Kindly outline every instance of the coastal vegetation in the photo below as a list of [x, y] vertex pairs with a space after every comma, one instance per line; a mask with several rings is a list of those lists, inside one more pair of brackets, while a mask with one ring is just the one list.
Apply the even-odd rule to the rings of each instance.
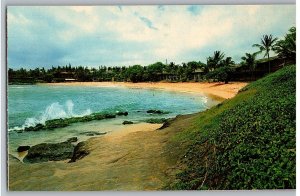
[[277, 53], [280, 58], [291, 59], [296, 59], [296, 29], [297, 28], [293, 27], [291, 28], [290, 28], [288, 33], [285, 35], [284, 39], [278, 41], [275, 45], [274, 49], [276, 53]]
[[[174, 62], [167, 63], [157, 62], [147, 66], [137, 65], [133, 65], [128, 67], [124, 66], [100, 66], [98, 68], [89, 68], [86, 66], [80, 66], [74, 67], [70, 64], [63, 66], [51, 67], [50, 69], [40, 68], [27, 70], [23, 68], [16, 70], [8, 69], [8, 80], [10, 84], [21, 84], [28, 83], [33, 84], [39, 82], [66, 82], [79, 81], [83, 82], [88, 81], [119, 81], [142, 82], [155, 82], [164, 80], [175, 82], [198, 81], [219, 81], [227, 83], [230, 81], [243, 80], [254, 80], [278, 69], [276, 67], [288, 64], [295, 63], [296, 57], [296, 28], [292, 27], [283, 39], [279, 40], [271, 35], [264, 35], [260, 44], [252, 45], [260, 50], [252, 55], [250, 60], [250, 53], [246, 53], [246, 60], [243, 56], [240, 63], [234, 62], [230, 56], [225, 57], [224, 53], [218, 50], [214, 52], [212, 56], [207, 57], [206, 62], [198, 61], [183, 62], [181, 65]], [[264, 53], [265, 59], [256, 60], [257, 53]], [[277, 56], [270, 57], [271, 50], [275, 52]], [[268, 64], [268, 69], [263, 65]], [[255, 72], [260, 72], [254, 77]], [[273, 65], [275, 68], [271, 70]]]
[[277, 38], [273, 38], [273, 36], [271, 35], [264, 35], [262, 39], [261, 40], [261, 44], [254, 44], [253, 47], [258, 47], [259, 49], [258, 53], [260, 53], [265, 52], [264, 57], [267, 57], [269, 65], [269, 74], [271, 71], [270, 62], [269, 60], [270, 56], [270, 52], [273, 51], [274, 51], [274, 47], [277, 40]]
[[188, 147], [185, 154], [180, 160], [181, 172], [177, 172], [176, 179], [166, 189], [180, 189], [184, 190], [191, 189], [294, 189], [296, 186], [296, 93], [296, 69], [295, 65], [291, 65], [250, 84], [242, 89], [236, 97], [225, 101], [214, 107], [204, 112], [198, 114], [191, 127], [176, 135], [172, 138], [173, 142], [188, 143]]
[[[164, 181], [164, 190], [206, 190], [275, 189], [296, 189], [296, 68], [294, 64], [296, 60], [296, 51], [295, 42], [296, 30], [293, 26], [283, 39], [278, 41], [271, 35], [264, 35], [260, 44], [252, 45], [259, 48], [259, 52], [251, 53], [245, 53], [240, 64], [236, 64], [231, 58], [220, 51], [215, 51], [213, 55], [207, 58], [206, 63], [194, 61], [178, 65], [173, 62], [166, 64], [159, 62], [147, 66], [135, 65], [128, 67], [109, 67], [101, 66], [97, 69], [84, 67], [60, 66], [49, 69], [39, 68], [32, 70], [26, 70], [22, 68], [18, 70], [8, 69], [9, 83], [63, 82], [70, 81], [108, 81], [155, 82], [163, 80], [186, 82], [187, 81], [218, 81], [226, 83], [234, 80], [245, 79], [256, 80], [240, 90], [234, 98], [226, 100], [203, 112], [187, 115], [178, 115], [175, 119], [156, 118], [169, 112], [152, 108], [143, 112], [153, 118], [141, 120], [150, 124], [146, 125], [163, 124], [157, 131], [142, 132], [130, 135], [122, 145], [113, 144], [113, 149], [109, 145], [114, 139], [103, 142], [95, 140], [80, 142], [76, 146], [72, 143], [77, 142], [77, 138], [71, 138], [64, 142], [56, 143], [44, 143], [33, 146], [19, 146], [18, 151], [28, 151], [23, 163], [36, 163], [43, 162], [50, 165], [52, 161], [65, 160], [70, 159], [68, 166], [63, 163], [56, 163], [62, 168], [67, 167], [65, 175], [74, 178], [77, 174], [67, 172], [68, 167], [78, 171], [84, 163], [83, 158], [93, 150], [97, 156], [91, 167], [79, 174], [90, 180], [85, 186], [95, 185], [97, 190], [103, 187], [97, 186], [101, 179], [94, 180], [102, 173], [97, 173], [99, 169], [108, 165], [115, 167], [120, 164], [123, 171], [129, 171], [127, 167], [134, 167], [138, 159], [142, 169], [134, 171], [138, 174], [131, 179], [136, 179], [138, 175], [151, 171], [148, 179], [152, 184], [152, 173], [163, 170], [163, 174], [156, 174], [170, 179]], [[84, 116], [48, 120], [43, 124], [27, 127], [20, 131], [36, 131], [45, 129], [49, 130], [61, 127], [65, 127], [78, 122], [86, 122], [131, 115], [125, 111], [113, 113], [94, 113]], [[109, 146], [109, 156], [98, 155], [96, 151], [105, 150], [104, 145]], [[86, 130], [82, 135], [91, 136], [98, 136], [106, 134]], [[135, 121], [124, 120], [122, 127], [128, 127], [138, 125]], [[114, 155], [113, 150], [117, 146], [121, 146], [116, 152], [117, 156], [108, 161], [98, 161]], [[115, 179], [124, 173], [118, 172], [111, 180], [114, 184], [119, 183]], [[24, 170], [31, 169], [31, 165], [18, 163]], [[258, 60], [257, 55], [262, 52], [266, 58]], [[88, 149], [88, 145], [97, 145], [101, 147]], [[271, 50], [278, 56], [270, 57]], [[135, 150], [139, 150], [140, 154], [134, 154]], [[10, 182], [18, 184], [17, 179]], [[13, 176], [18, 172], [9, 172]], [[59, 177], [59, 181], [68, 179]], [[132, 151], [127, 152], [128, 145]], [[37, 164], [36, 168], [45, 166]], [[62, 183], [62, 187], [70, 184]], [[23, 177], [29, 174], [25, 171]], [[116, 142], [123, 142], [120, 138]], [[141, 138], [148, 142], [143, 143]], [[9, 171], [16, 170], [17, 166]], [[105, 174], [112, 171], [106, 170]]]
[[251, 73], [251, 77], [253, 80], [254, 74], [254, 72], [257, 64], [256, 59], [257, 53], [249, 54], [251, 53], [245, 53], [245, 57], [244, 55], [241, 59], [243, 60], [242, 63], [243, 66], [248, 67]]

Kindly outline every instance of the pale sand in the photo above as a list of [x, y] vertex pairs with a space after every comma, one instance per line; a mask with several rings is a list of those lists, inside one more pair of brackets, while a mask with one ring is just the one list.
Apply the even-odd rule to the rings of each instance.
[[155, 190], [160, 189], [174, 176], [170, 172], [173, 167], [175, 167], [177, 159], [181, 156], [183, 146], [178, 145], [174, 146], [168, 146], [167, 143], [173, 134], [186, 128], [184, 121], [190, 121], [193, 115], [180, 116], [180, 122], [175, 122], [174, 125], [163, 130], [157, 130], [162, 124], [152, 124], [144, 123], [129, 125], [124, 125], [124, 128], [106, 135], [88, 139], [88, 148], [92, 151], [89, 155], [73, 163], [67, 163], [67, 161], [50, 162], [31, 164], [25, 164], [12, 157], [9, 160], [9, 190], [63, 190], [67, 191], [80, 190]]
[[[89, 155], [74, 163], [67, 163], [67, 161], [51, 162], [32, 164], [24, 164], [10, 156], [9, 161], [9, 190], [60, 190], [69, 191], [80, 190], [84, 191], [99, 190], [153, 190], [162, 189], [168, 182], [173, 180], [176, 172], [179, 169], [177, 161], [182, 157], [185, 149], [185, 143], [177, 143], [171, 139], [173, 134], [186, 130], [194, 126], [194, 118], [198, 115], [194, 114], [177, 117], [170, 126], [162, 130], [157, 130], [162, 124], [154, 124], [142, 123], [124, 126], [117, 130], [106, 135], [88, 139], [88, 148], [92, 151]], [[133, 88], [155, 88], [167, 90], [197, 93], [205, 94], [218, 97], [225, 99], [233, 97], [246, 83], [232, 83], [228, 84], [214, 83], [133, 83], [90, 82], [88, 83], [59, 83], [50, 85], [60, 85], [105, 86], [123, 86]]]
[[[132, 88], [151, 88], [172, 91], [183, 92], [194, 93], [198, 93], [217, 98], [228, 99], [234, 97], [240, 89], [247, 85], [249, 83], [241, 82], [231, 82], [227, 84], [216, 82], [209, 83], [207, 82], [196, 82], [174, 83], [163, 82], [151, 83], [140, 83], [118, 82], [71, 82], [67, 83], [47, 83], [47, 85], [68, 86], [84, 86], [107, 87], [115, 87], [120, 86]], [[39, 85], [44, 85], [43, 83]]]

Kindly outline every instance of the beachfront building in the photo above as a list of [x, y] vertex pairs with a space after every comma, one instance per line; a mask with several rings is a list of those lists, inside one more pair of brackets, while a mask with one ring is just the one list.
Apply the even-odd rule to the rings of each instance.
[[291, 62], [283, 58], [280, 58], [277, 56], [273, 57], [270, 57], [270, 61], [267, 60], [269, 59], [266, 58], [257, 60], [256, 65], [254, 70], [252, 71], [247, 67], [243, 66], [240, 64], [236, 65], [234, 69], [236, 70], [232, 73], [232, 80], [237, 81], [253, 81], [258, 79], [264, 76], [269, 73], [269, 62], [270, 62], [270, 72], [274, 72], [278, 70], [287, 64], [291, 64]]

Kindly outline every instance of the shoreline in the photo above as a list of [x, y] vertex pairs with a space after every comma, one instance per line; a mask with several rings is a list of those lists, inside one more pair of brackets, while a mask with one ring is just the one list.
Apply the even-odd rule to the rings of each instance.
[[[68, 163], [69, 160], [53, 161], [43, 162], [30, 164], [24, 163], [13, 155], [9, 154], [9, 188], [11, 191], [30, 190], [41, 191], [48, 190], [65, 191], [84, 190], [88, 191], [95, 190], [144, 190], [142, 189], [153, 190], [162, 186], [165, 179], [161, 171], [156, 171], [153, 175], [152, 171], [155, 164], [149, 164], [151, 169], [147, 170], [147, 175], [143, 176], [141, 181], [137, 184], [132, 180], [142, 172], [146, 172], [144, 162], [136, 161], [137, 157], [144, 159], [146, 158], [150, 163], [154, 162], [158, 163], [161, 159], [155, 159], [156, 152], [145, 151], [145, 149], [154, 149], [161, 150], [160, 136], [151, 137], [160, 133], [155, 131], [163, 125], [161, 124], [137, 123], [139, 124], [123, 125], [117, 130], [101, 136], [92, 137], [86, 140], [87, 148], [91, 150], [89, 155], [72, 163]], [[48, 178], [47, 183], [40, 183], [39, 180], [45, 177], [44, 172], [53, 174], [51, 178]], [[31, 183], [27, 184], [22, 182], [29, 179], [39, 182], [37, 183]], [[131, 181], [128, 181], [128, 176], [123, 176], [124, 173], [128, 173], [128, 167], [131, 172], [127, 175], [131, 176]], [[148, 183], [153, 177], [156, 178], [155, 183]], [[118, 182], [112, 183], [116, 178], [119, 178]], [[151, 141], [153, 142], [142, 143], [140, 141]], [[90, 180], [97, 176], [97, 181]], [[82, 176], [74, 179], [74, 175]], [[143, 148], [137, 148], [137, 146], [143, 146]], [[34, 172], [35, 176], [30, 175]], [[130, 185], [134, 185], [133, 189]], [[151, 153], [151, 156], [146, 154]]]
[[[178, 157], [182, 156], [184, 143], [176, 146], [170, 146], [170, 139], [173, 134], [183, 131], [189, 125], [193, 123], [195, 116], [198, 112], [192, 114], [180, 115], [172, 119], [170, 125], [162, 130], [158, 130], [163, 124], [157, 124], [139, 123], [131, 125], [120, 125], [120, 129], [106, 135], [93, 137], [86, 140], [89, 149], [91, 150], [89, 155], [73, 163], [67, 163], [67, 161], [54, 161], [31, 164], [25, 164], [17, 160], [10, 156], [9, 161], [9, 190], [57, 190], [61, 191], [90, 190], [159, 190], [175, 176], [170, 168], [175, 168]], [[248, 83], [231, 83], [227, 84], [221, 83], [138, 83], [113, 82], [74, 82], [70, 83], [41, 83], [37, 85], [70, 86], [118, 87], [164, 90], [187, 93], [195, 93], [207, 96], [214, 101], [222, 101], [233, 97]], [[38, 182], [45, 177], [45, 173], [51, 173], [53, 176], [44, 183], [31, 183], [26, 186], [23, 182], [29, 179], [33, 182]], [[35, 176], [29, 176], [34, 171]]]
[[143, 82], [139, 83], [121, 82], [65, 82], [63, 83], [38, 83], [37, 85], [63, 86], [80, 86], [103, 87], [124, 87], [131, 88], [152, 89], [163, 90], [179, 92], [188, 93], [195, 93], [205, 95], [215, 100], [220, 101], [234, 97], [240, 89], [249, 84], [245, 82], [231, 82], [226, 84], [219, 82], [210, 82], [212, 83], [204, 82], [180, 82], [176, 83], [164, 82]]
[[[143, 123], [128, 125], [117, 131], [101, 136], [90, 138], [86, 141], [86, 148], [90, 150], [90, 154], [72, 163], [68, 163], [68, 160], [56, 161], [52, 161], [30, 164], [23, 163], [13, 156], [9, 155], [9, 191], [45, 191], [47, 190], [56, 191], [129, 191], [162, 190], [169, 180], [174, 178], [174, 174], [171, 169], [176, 167], [177, 158], [183, 156], [182, 145], [170, 146], [169, 144], [171, 136], [186, 129], [186, 124], [190, 124], [195, 117], [195, 113], [176, 117], [171, 123], [170, 126], [158, 131], [162, 124], [155, 124]], [[186, 122], [183, 125], [182, 121]]]

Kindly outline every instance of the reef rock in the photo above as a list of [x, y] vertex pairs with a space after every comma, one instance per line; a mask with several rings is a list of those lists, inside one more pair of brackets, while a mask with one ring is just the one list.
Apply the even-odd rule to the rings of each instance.
[[75, 162], [80, 159], [81, 159], [89, 154], [90, 152], [87, 147], [87, 143], [85, 142], [79, 142], [76, 146], [73, 153], [71, 160], [70, 159], [69, 163]]
[[43, 143], [33, 146], [28, 150], [28, 154], [24, 157], [23, 162], [26, 163], [34, 163], [52, 161], [57, 161], [64, 160], [72, 158], [73, 153], [74, 149], [74, 145], [70, 144], [72, 143], [67, 141], [66, 142], [56, 143]]

